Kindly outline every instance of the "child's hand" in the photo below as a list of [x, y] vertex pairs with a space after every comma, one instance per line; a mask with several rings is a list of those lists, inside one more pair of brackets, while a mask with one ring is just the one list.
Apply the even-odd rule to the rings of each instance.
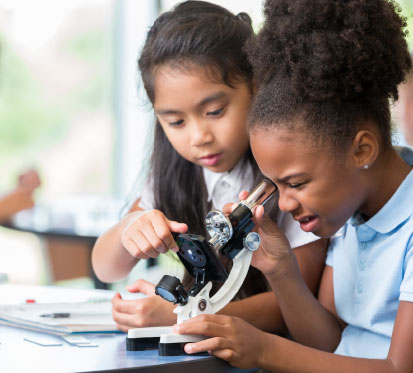
[[261, 243], [259, 249], [253, 253], [251, 264], [262, 272], [266, 276], [279, 277], [287, 273], [290, 260], [293, 255], [289, 242], [284, 233], [278, 228], [277, 224], [264, 213], [264, 207], [260, 205], [256, 207], [254, 214], [254, 220], [258, 228], [257, 231], [261, 239]]
[[149, 211], [136, 211], [127, 215], [122, 221], [119, 228], [121, 243], [132, 256], [141, 259], [156, 258], [162, 253], [166, 253], [169, 249], [177, 252], [178, 248], [171, 232], [185, 233], [188, 228], [186, 224], [169, 220], [160, 210], [153, 210]]
[[147, 281], [140, 279], [133, 284], [127, 287], [127, 290], [133, 293], [142, 293], [148, 296], [144, 298], [133, 300], [124, 300], [118, 292], [112, 299], [112, 316], [119, 329], [126, 332], [131, 328], [155, 326], [160, 326], [173, 325], [176, 321], [176, 315], [172, 312], [175, 306], [171, 303], [166, 301], [154, 293], [155, 286]]
[[[259, 205], [254, 210], [254, 221], [257, 227], [253, 230], [256, 230], [260, 236], [261, 240], [261, 244], [258, 250], [253, 253], [251, 264], [253, 266], [260, 270], [265, 275], [272, 275], [276, 274], [279, 276], [287, 270], [283, 264], [292, 254], [289, 242], [284, 233], [278, 228], [277, 224], [266, 215], [265, 215], [263, 206]], [[228, 215], [238, 206], [238, 203], [228, 203], [223, 207], [223, 212]], [[245, 200], [249, 194], [247, 191], [241, 191], [239, 195], [240, 201]]]
[[245, 369], [257, 368], [259, 366], [260, 356], [266, 349], [267, 346], [271, 344], [268, 340], [268, 334], [257, 329], [241, 319], [222, 315], [202, 315], [186, 321], [180, 324], [174, 325], [174, 332], [180, 334], [187, 334], [204, 335], [212, 338], [195, 343], [187, 343], [184, 351], [190, 354], [206, 351], [219, 358], [226, 360], [233, 366]]
[[[227, 215], [231, 214], [234, 210], [239, 204], [240, 203], [226, 203], [223, 207], [222, 212], [226, 215]], [[247, 191], [241, 191], [239, 194], [239, 198], [241, 201], [247, 198], [249, 194]]]

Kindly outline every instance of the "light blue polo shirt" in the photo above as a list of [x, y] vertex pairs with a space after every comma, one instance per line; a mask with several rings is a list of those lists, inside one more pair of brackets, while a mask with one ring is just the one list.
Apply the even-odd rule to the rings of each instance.
[[400, 300], [413, 302], [413, 172], [412, 170], [391, 198], [380, 211], [366, 222], [358, 215], [354, 215], [336, 235], [332, 240], [327, 256], [326, 264], [333, 267], [334, 292], [336, 309], [340, 318], [348, 324], [343, 332], [341, 341], [335, 353], [348, 356], [383, 359], [387, 357], [393, 328]]

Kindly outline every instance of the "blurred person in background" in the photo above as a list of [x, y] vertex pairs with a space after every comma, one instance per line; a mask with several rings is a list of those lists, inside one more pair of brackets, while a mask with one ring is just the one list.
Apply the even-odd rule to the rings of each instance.
[[[34, 206], [33, 193], [41, 184], [40, 178], [36, 170], [31, 169], [19, 175], [17, 183], [14, 189], [4, 195], [0, 195], [0, 224], [6, 222], [16, 213], [24, 209], [30, 208]], [[0, 57], [1, 55], [1, 43], [0, 45]]]
[[6, 222], [16, 213], [24, 209], [30, 208], [34, 206], [33, 192], [41, 185], [41, 182], [37, 171], [31, 169], [22, 174], [18, 178], [17, 186], [11, 191], [5, 195], [0, 196], [0, 223]]

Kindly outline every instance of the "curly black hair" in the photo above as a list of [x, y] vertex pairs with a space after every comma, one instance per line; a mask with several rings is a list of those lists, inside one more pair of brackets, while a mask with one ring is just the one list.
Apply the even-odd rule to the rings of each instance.
[[261, 127], [302, 125], [303, 121], [316, 142], [328, 140], [335, 148], [349, 144], [361, 123], [368, 121], [374, 123], [380, 128], [383, 148], [391, 146], [390, 99], [398, 100], [397, 87], [411, 68], [412, 64], [405, 38], [406, 21], [400, 14], [401, 9], [393, 0], [267, 0], [264, 7], [265, 22], [260, 32], [247, 43], [246, 48], [258, 87], [258, 91], [250, 113], [249, 126], [250, 130]]

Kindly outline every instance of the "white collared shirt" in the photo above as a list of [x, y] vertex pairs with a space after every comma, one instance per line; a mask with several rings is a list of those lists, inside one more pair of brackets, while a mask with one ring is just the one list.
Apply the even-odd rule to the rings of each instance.
[[238, 202], [239, 200], [238, 194], [243, 190], [251, 190], [253, 182], [253, 175], [252, 168], [250, 164], [241, 160], [231, 171], [219, 173], [214, 172], [206, 168], [203, 168], [203, 174], [208, 194], [208, 202], [211, 202], [214, 209], [222, 210], [225, 204], [232, 202]]

